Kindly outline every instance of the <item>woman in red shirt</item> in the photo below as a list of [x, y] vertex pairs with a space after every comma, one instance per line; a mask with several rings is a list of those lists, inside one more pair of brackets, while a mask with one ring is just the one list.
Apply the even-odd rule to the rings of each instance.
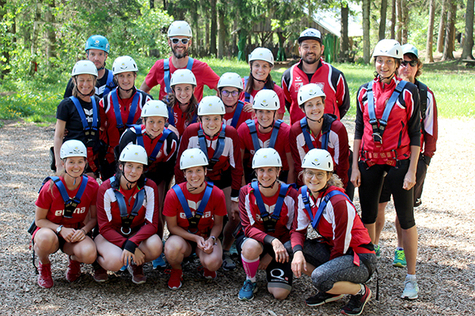
[[98, 185], [93, 178], [84, 175], [87, 163], [87, 149], [81, 141], [75, 140], [68, 140], [61, 146], [60, 153], [62, 171], [58, 177], [49, 177], [40, 190], [38, 198], [36, 202], [35, 223], [37, 227], [33, 235], [34, 249], [39, 258], [38, 275], [38, 285], [44, 288], [51, 288], [53, 284], [49, 255], [60, 249], [68, 255], [68, 267], [65, 278], [70, 282], [74, 281], [81, 275], [80, 268], [81, 263], [93, 263], [96, 258], [96, 247], [92, 239], [87, 234], [96, 226], [96, 201]]
[[100, 266], [96, 265], [94, 279], [98, 282], [103, 282], [107, 280], [107, 270], [117, 271], [126, 264], [132, 278], [132, 283], [141, 284], [147, 282], [143, 272], [143, 263], [153, 261], [161, 254], [163, 245], [160, 237], [156, 234], [160, 223], [158, 193], [156, 184], [143, 176], [144, 168], [148, 163], [148, 157], [144, 148], [134, 144], [128, 144], [120, 154], [118, 164], [118, 169], [115, 175], [102, 183], [99, 190], [97, 203], [98, 215], [99, 235], [95, 238], [98, 254], [97, 262]]
[[223, 217], [227, 214], [224, 194], [222, 190], [205, 180], [207, 172], [208, 160], [205, 154], [198, 147], [184, 150], [180, 160], [180, 168], [184, 173], [186, 182], [174, 186], [167, 194], [163, 213], [165, 217], [170, 235], [165, 244], [165, 256], [172, 269], [168, 285], [170, 289], [179, 289], [182, 285], [183, 276], [181, 264], [185, 258], [196, 252], [203, 268], [204, 278], [213, 279], [217, 277], [216, 271], [222, 266], [222, 247], [220, 242], [217, 238], [221, 233], [223, 226]]

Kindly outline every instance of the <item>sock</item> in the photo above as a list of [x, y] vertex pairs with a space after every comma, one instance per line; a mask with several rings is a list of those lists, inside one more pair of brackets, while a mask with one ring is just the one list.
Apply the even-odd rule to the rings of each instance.
[[356, 295], [364, 295], [366, 291], [365, 289], [365, 285], [364, 284], [360, 284], [360, 289]]
[[411, 275], [412, 274], [407, 274], [406, 276], [406, 280], [409, 281], [416, 281], [416, 276], [415, 274]]
[[259, 258], [252, 260], [247, 259], [241, 254], [242, 261], [244, 270], [246, 274], [247, 279], [251, 280], [251, 282], [256, 282], [256, 276], [259, 264]]
[[397, 247], [398, 252], [399, 251], [403, 251], [404, 249], [401, 247]]

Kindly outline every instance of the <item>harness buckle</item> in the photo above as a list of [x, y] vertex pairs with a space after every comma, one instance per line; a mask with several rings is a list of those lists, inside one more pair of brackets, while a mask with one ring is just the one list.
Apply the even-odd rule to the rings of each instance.
[[68, 218], [73, 218], [73, 214], [77, 206], [77, 203], [72, 199], [70, 199], [65, 205], [63, 217]]
[[372, 137], [373, 135], [373, 141], [381, 144], [383, 143], [382, 141], [382, 137], [380, 133], [378, 132], [373, 132]]
[[130, 226], [126, 227], [128, 228], [128, 231], [126, 232], [124, 231], [124, 227], [122, 226], [120, 230], [122, 234], [127, 236], [128, 235], [130, 234], [132, 230], [131, 230]]

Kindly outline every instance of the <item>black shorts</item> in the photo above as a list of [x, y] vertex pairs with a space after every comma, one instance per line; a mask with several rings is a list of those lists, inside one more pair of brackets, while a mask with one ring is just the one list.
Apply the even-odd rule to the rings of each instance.
[[214, 185], [221, 189], [224, 189], [231, 186], [232, 183], [231, 168], [230, 166], [227, 170], [221, 172], [219, 179], [216, 180], [208, 179], [209, 181], [213, 182]]

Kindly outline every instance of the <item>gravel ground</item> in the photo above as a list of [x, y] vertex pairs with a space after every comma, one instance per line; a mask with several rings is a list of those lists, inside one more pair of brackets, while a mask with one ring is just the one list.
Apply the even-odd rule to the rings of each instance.
[[[143, 315], [336, 315], [344, 302], [337, 302], [314, 308], [307, 307], [303, 300], [314, 292], [308, 277], [295, 280], [293, 290], [285, 301], [275, 301], [265, 289], [265, 274], [259, 271], [258, 278], [260, 290], [251, 302], [240, 302], [237, 298], [237, 293], [245, 277], [241, 266], [234, 272], [218, 271], [217, 281], [205, 281], [196, 270], [197, 262], [186, 263], [183, 288], [173, 292], [166, 287], [168, 277], [164, 271], [154, 271], [149, 264], [145, 269], [148, 279], [145, 285], [137, 286], [132, 283], [127, 273], [112, 273], [107, 283], [101, 285], [93, 281], [91, 266], [82, 267], [83, 274], [76, 283], [69, 284], [64, 277], [67, 264], [66, 255], [59, 253], [51, 256], [54, 287], [48, 290], [42, 289], [37, 285], [29, 248], [29, 235], [26, 231], [34, 217], [34, 204], [42, 179], [48, 175], [48, 149], [52, 142], [54, 130], [52, 125], [45, 127], [19, 122], [4, 121], [4, 127], [0, 129], [0, 197], [0, 236], [1, 240], [0, 267], [1, 290], [0, 315], [32, 314], [121, 315], [137, 314]], [[429, 169], [423, 196], [423, 205], [415, 210], [419, 233], [418, 280], [421, 298], [412, 302], [400, 300], [406, 270], [392, 267], [392, 256], [396, 244], [394, 224], [387, 222], [382, 237], [383, 250], [379, 266], [379, 302], [373, 297], [365, 309], [365, 315], [453, 315], [472, 314], [475, 309], [475, 233], [472, 220], [475, 203], [468, 197], [474, 186], [473, 173], [469, 171], [475, 152], [475, 143], [472, 132], [475, 120], [458, 120], [440, 119], [438, 151]], [[395, 213], [391, 202], [388, 208], [387, 218], [393, 220]], [[373, 280], [369, 285], [375, 294], [377, 281]], [[349, 131], [353, 131], [352, 122], [345, 121]]]

